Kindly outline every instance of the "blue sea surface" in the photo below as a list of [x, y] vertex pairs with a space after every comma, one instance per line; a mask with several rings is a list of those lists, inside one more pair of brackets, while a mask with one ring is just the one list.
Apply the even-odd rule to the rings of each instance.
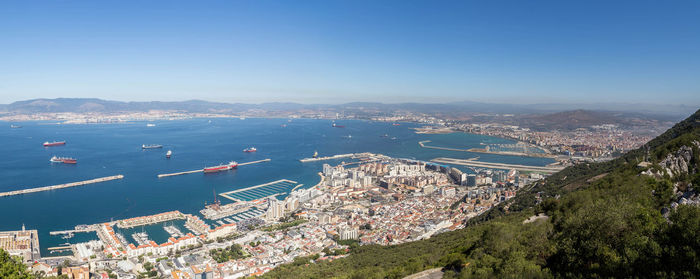
[[[481, 143], [514, 143], [514, 141], [492, 137], [462, 133], [442, 134], [417, 134], [409, 128], [420, 126], [408, 122], [395, 127], [390, 123], [349, 120], [335, 121], [346, 128], [333, 128], [330, 120], [295, 119], [290, 122], [286, 119], [251, 119], [215, 118], [148, 122], [155, 123], [156, 127], [147, 127], [145, 122], [113, 124], [59, 124], [44, 122], [22, 122], [23, 128], [11, 129], [9, 123], [0, 128], [0, 192], [73, 182], [120, 174], [125, 175], [124, 179], [69, 188], [0, 198], [0, 231], [20, 229], [23, 224], [29, 229], [39, 229], [42, 255], [48, 256], [46, 248], [59, 245], [67, 241], [59, 236], [49, 236], [50, 231], [70, 229], [79, 224], [91, 224], [176, 210], [197, 215], [205, 204], [214, 201], [214, 193], [220, 193], [282, 179], [289, 179], [310, 187], [318, 183], [323, 163], [338, 163], [342, 160], [301, 163], [299, 159], [311, 157], [315, 150], [322, 156], [361, 152], [381, 153], [389, 156], [427, 161], [437, 157], [470, 158], [479, 156], [481, 161], [538, 165], [552, 163], [552, 159], [497, 155], [421, 148], [418, 141], [431, 140], [431, 145], [465, 149], [482, 147]], [[240, 163], [258, 160], [270, 158], [270, 162], [241, 166], [236, 170], [212, 174], [195, 173], [158, 179], [157, 174], [200, 169], [234, 160]], [[71, 157], [78, 159], [77, 165], [53, 164], [48, 161], [53, 155]], [[43, 147], [42, 142], [66, 139], [66, 146]], [[164, 148], [143, 150], [141, 144], [162, 144]], [[77, 234], [70, 242], [85, 241], [85, 235]], [[255, 146], [258, 152], [246, 153], [242, 149]], [[174, 151], [171, 159], [164, 158], [167, 150]], [[168, 237], [150, 232], [154, 237], [161, 239]]]

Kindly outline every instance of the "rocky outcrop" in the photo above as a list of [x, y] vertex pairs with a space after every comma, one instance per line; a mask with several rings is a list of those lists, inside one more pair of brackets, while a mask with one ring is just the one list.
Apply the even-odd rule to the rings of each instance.
[[[673, 178], [683, 174], [692, 175], [696, 174], [698, 170], [697, 162], [693, 162], [694, 154], [694, 150], [700, 149], [700, 142], [694, 141], [691, 143], [695, 146], [682, 146], [677, 151], [669, 153], [658, 165], [661, 169], [660, 173], [651, 168], [641, 173], [643, 174], [658, 178], [662, 177], [666, 174]], [[662, 213], [666, 218], [671, 211], [680, 205], [684, 204], [689, 205], [700, 206], [700, 189], [695, 189], [700, 186], [686, 181], [674, 181], [673, 188], [674, 198], [672, 203], [666, 208], [662, 209]]]
[[[689, 146], [682, 146], [675, 152], [669, 153], [659, 164], [659, 166], [666, 170], [666, 173], [673, 177], [681, 173], [687, 173], [694, 170], [689, 169], [690, 164], [693, 157], [693, 148]], [[700, 143], [697, 141], [692, 142], [696, 147], [700, 148]]]

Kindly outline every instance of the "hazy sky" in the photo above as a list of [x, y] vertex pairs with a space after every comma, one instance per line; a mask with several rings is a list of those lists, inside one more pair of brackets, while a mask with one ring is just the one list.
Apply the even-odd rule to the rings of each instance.
[[335, 103], [355, 101], [404, 102], [449, 102], [459, 100], [517, 103], [566, 102], [631, 102], [700, 105], [700, 0], [682, 1], [454, 1], [268, 1], [0, 1], [0, 104], [32, 98], [89, 97], [128, 101], [205, 99], [210, 101], [245, 102], [292, 101], [306, 103]]

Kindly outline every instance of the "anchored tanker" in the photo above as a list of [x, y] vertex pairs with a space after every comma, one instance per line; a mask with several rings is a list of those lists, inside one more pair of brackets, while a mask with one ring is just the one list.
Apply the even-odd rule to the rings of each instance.
[[142, 147], [142, 149], [156, 149], [161, 148], [164, 146], [156, 144], [148, 145], [143, 144]]
[[48, 141], [44, 143], [43, 144], [44, 147], [57, 146], [64, 145], [67, 143], [64, 141], [58, 141], [48, 142]]
[[227, 164], [223, 164], [218, 166], [209, 167], [205, 167], [203, 170], [204, 173], [213, 173], [217, 172], [230, 170], [237, 167], [238, 165], [238, 163], [234, 161], [232, 161]]
[[55, 163], [75, 164], [77, 163], [77, 160], [73, 158], [65, 157], [61, 157], [53, 156], [50, 160], [50, 162]]

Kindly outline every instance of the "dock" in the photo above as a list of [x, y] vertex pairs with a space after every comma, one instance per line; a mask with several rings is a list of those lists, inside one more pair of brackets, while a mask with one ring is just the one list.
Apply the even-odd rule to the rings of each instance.
[[78, 229], [70, 230], [56, 231], [52, 231], [48, 233], [51, 235], [58, 235], [76, 233], [82, 233], [96, 231], [96, 228], [90, 227], [92, 228], [86, 229]]
[[69, 245], [65, 246], [52, 247], [46, 248], [50, 251], [61, 250], [67, 250], [72, 249], [72, 246]]
[[497, 169], [515, 169], [519, 171], [526, 171], [546, 173], [555, 173], [564, 169], [564, 166], [533, 166], [513, 164], [498, 163], [484, 162], [472, 159], [439, 158], [435, 158], [430, 161], [434, 162], [448, 164], [461, 165], [475, 167]]
[[122, 179], [125, 177], [122, 175], [114, 175], [116, 176], [111, 176], [82, 181], [63, 184], [34, 188], [4, 192], [0, 192], [0, 197], [10, 196], [17, 195], [33, 193], [37, 192], [54, 190], [66, 188], [86, 185], [90, 184], [103, 182], [120, 179]]
[[136, 217], [117, 221], [118, 228], [124, 229], [133, 228], [133, 227], [149, 225], [157, 223], [165, 222], [177, 219], [186, 219], [186, 216], [180, 212], [176, 210], [174, 211], [166, 212], [153, 215]]
[[[203, 172], [203, 169], [200, 169], [196, 170], [186, 171], [173, 173], [163, 174], [158, 174], [157, 176], [158, 178], [174, 176], [175, 176], [194, 173]], [[269, 159], [266, 159], [254, 161], [242, 163], [239, 163], [238, 166], [242, 166], [247, 165], [259, 163], [271, 161], [271, 159], [267, 158]]]
[[340, 154], [332, 156], [321, 157], [313, 158], [308, 158], [300, 159], [300, 162], [304, 163], [308, 162], [312, 162], [330, 160], [345, 158], [369, 157], [373, 154], [370, 153], [351, 153], [347, 154]]

